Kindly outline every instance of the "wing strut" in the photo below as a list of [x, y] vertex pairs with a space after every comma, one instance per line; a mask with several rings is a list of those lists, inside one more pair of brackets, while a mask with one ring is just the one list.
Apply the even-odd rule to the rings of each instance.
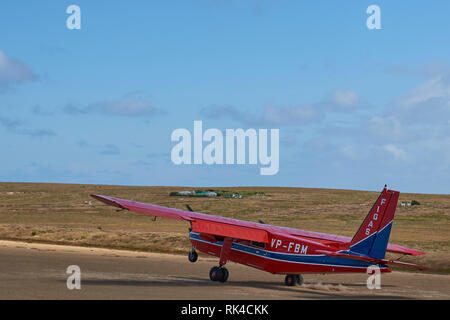
[[229, 254], [232, 246], [233, 240], [233, 238], [227, 237], [225, 237], [221, 248], [219, 265], [221, 266], [225, 265], [229, 257]]

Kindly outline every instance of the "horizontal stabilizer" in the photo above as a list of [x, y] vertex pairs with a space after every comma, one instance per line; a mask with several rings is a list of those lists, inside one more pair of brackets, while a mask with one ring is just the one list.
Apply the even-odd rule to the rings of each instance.
[[324, 250], [316, 250], [317, 253], [321, 253], [327, 255], [331, 257], [338, 257], [356, 260], [364, 261], [376, 264], [380, 264], [385, 265], [389, 264], [396, 265], [413, 268], [420, 270], [432, 270], [431, 268], [413, 264], [404, 262], [402, 262], [395, 260], [379, 259], [366, 256], [362, 255], [345, 253], [346, 252], [336, 252]]

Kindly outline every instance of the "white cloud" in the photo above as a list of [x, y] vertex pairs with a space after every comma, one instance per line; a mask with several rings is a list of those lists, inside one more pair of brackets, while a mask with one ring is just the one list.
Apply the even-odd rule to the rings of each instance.
[[384, 145], [384, 150], [385, 150], [393, 156], [395, 160], [405, 161], [409, 160], [410, 157], [409, 154], [402, 149], [398, 147], [393, 144], [386, 144], [388, 145]]
[[353, 90], [341, 89], [336, 89], [330, 94], [328, 99], [334, 109], [338, 109], [345, 110], [357, 108], [360, 103], [360, 98], [358, 94], [354, 91]]
[[312, 105], [296, 105], [294, 106], [286, 106], [282, 107], [270, 106], [264, 108], [263, 112], [262, 121], [270, 125], [303, 125], [315, 122], [321, 120], [323, 116], [320, 110], [316, 106]]
[[56, 136], [56, 135], [52, 130], [44, 128], [40, 129], [35, 129], [29, 128], [27, 124], [20, 120], [2, 117], [0, 117], [0, 127], [4, 128], [8, 131], [15, 134], [24, 135], [29, 136], [33, 138], [38, 138]]
[[120, 154], [120, 150], [116, 145], [110, 144], [106, 144], [104, 147], [103, 152], [102, 150], [101, 154], [106, 155], [118, 155]]
[[93, 108], [97, 108], [103, 112], [107, 114], [130, 116], [155, 115], [161, 112], [160, 110], [150, 104], [150, 102], [144, 99], [138, 99], [126, 98], [121, 100], [109, 101], [101, 102], [94, 105], [93, 104]]
[[354, 110], [360, 106], [360, 97], [355, 91], [346, 89], [335, 89], [323, 100], [315, 103], [286, 105], [282, 106], [278, 105], [272, 105], [266, 106], [254, 112], [246, 112], [233, 106], [227, 105], [211, 105], [200, 110], [200, 115], [213, 119], [226, 118], [241, 122], [247, 125], [258, 126], [303, 126], [318, 123], [326, 118], [326, 112], [338, 112]]
[[26, 64], [19, 60], [6, 56], [2, 50], [0, 50], [0, 92], [4, 92], [13, 85], [27, 81], [31, 81], [36, 79], [35, 75]]
[[312, 105], [273, 106], [273, 105], [264, 107], [258, 112], [254, 113], [248, 112], [244, 112], [232, 106], [224, 105], [210, 105], [212, 106], [202, 108], [200, 112], [201, 115], [211, 119], [229, 118], [230, 119], [241, 122], [247, 125], [256, 126], [299, 126], [314, 123], [319, 121], [324, 117], [319, 107]]
[[347, 145], [344, 145], [339, 148], [339, 152], [345, 157], [352, 160], [360, 160], [362, 157], [360, 150], [356, 147], [351, 145], [345, 144]]
[[388, 141], [406, 141], [414, 136], [410, 133], [408, 134], [403, 124], [396, 118], [392, 116], [383, 117], [379, 116], [373, 116], [368, 122], [367, 127], [372, 134], [381, 139]]
[[242, 112], [233, 106], [227, 105], [219, 105], [215, 104], [207, 107], [203, 107], [200, 111], [201, 115], [211, 119], [213, 119], [230, 118], [234, 120], [241, 121], [246, 121], [245, 117], [247, 117], [247, 115], [242, 113]]
[[68, 114], [77, 115], [96, 113], [111, 115], [126, 116], [134, 117], [139, 116], [154, 116], [166, 113], [166, 112], [154, 106], [146, 99], [132, 98], [123, 98], [117, 100], [103, 101], [92, 104], [86, 107], [82, 107], [69, 103], [64, 108], [64, 112]]
[[448, 76], [441, 75], [431, 79], [417, 87], [411, 92], [398, 100], [401, 106], [406, 107], [410, 107], [420, 103], [422, 103], [434, 98], [443, 98], [448, 102], [450, 98], [450, 80]]
[[389, 113], [396, 116], [404, 122], [408, 122], [410, 125], [425, 124], [435, 125], [438, 124], [444, 124], [450, 117], [450, 74], [441, 74], [441, 75], [433, 77], [415, 88], [408, 93], [394, 100]]
[[449, 73], [450, 69], [446, 63], [442, 61], [435, 60], [418, 67], [418, 66], [393, 65], [391, 65], [384, 70], [391, 74], [409, 77], [413, 76], [416, 77], [423, 77], [430, 78], [444, 74]]

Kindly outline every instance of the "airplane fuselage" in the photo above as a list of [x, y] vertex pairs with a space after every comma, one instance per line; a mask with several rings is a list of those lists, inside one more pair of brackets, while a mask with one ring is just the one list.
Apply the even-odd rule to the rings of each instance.
[[[301, 240], [284, 236], [275, 235], [270, 237], [268, 244], [244, 240], [235, 239], [232, 244], [228, 259], [230, 261], [245, 265], [261, 270], [275, 274], [327, 273], [342, 273], [346, 272], [366, 273], [368, 267], [373, 264], [364, 261], [360, 261], [314, 253], [314, 244], [308, 243], [303, 243]], [[196, 249], [202, 252], [216, 257], [220, 257], [223, 241], [211, 237], [207, 237], [195, 232], [190, 232], [189, 237], [192, 244]], [[380, 272], [391, 272], [390, 268], [379, 264]]]

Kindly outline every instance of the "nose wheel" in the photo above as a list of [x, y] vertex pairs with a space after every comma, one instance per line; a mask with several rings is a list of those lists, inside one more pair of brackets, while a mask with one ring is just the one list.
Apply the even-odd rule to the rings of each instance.
[[189, 261], [193, 263], [197, 261], [198, 259], [198, 255], [194, 248], [191, 248], [193, 249], [189, 252], [188, 257]]
[[304, 282], [303, 277], [300, 275], [295, 275], [289, 274], [291, 275], [286, 275], [285, 280], [285, 284], [288, 286], [293, 286], [297, 285], [301, 286]]
[[211, 268], [209, 275], [210, 276], [210, 280], [213, 281], [226, 282], [228, 278], [229, 274], [228, 270], [224, 267], [220, 266], [221, 267], [215, 267]]

